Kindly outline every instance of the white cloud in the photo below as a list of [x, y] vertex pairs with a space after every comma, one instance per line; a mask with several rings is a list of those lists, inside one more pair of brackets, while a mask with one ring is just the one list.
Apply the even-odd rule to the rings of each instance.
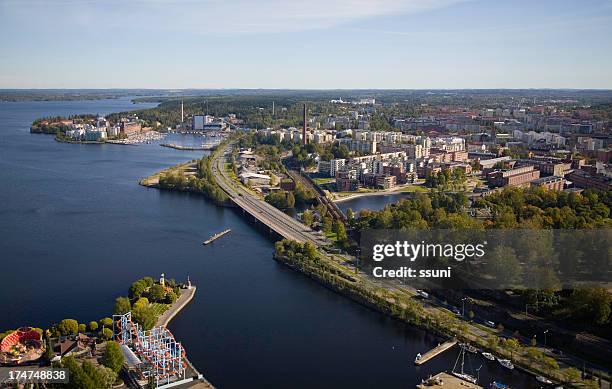
[[266, 0], [209, 0], [201, 1], [191, 0], [83, 1], [65, 0], [47, 1], [33, 0], [27, 1], [7, 0], [0, 3], [0, 9], [6, 18], [9, 13], [29, 21], [33, 19], [45, 24], [60, 21], [85, 27], [95, 25], [99, 28], [137, 28], [141, 30], [155, 30], [184, 31], [203, 34], [231, 34], [291, 32], [329, 28], [353, 22], [382, 16], [411, 14], [448, 6], [463, 0], [304, 0], [300, 1]]

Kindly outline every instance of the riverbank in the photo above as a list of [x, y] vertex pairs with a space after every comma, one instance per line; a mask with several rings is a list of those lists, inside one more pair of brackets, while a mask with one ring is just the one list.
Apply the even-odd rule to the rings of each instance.
[[[181, 290], [179, 298], [157, 319], [156, 326], [160, 326], [167, 327], [171, 320], [175, 318], [194, 298], [197, 288], [195, 285]], [[189, 360], [186, 355], [184, 359], [192, 376], [196, 377], [198, 379], [186, 385], [189, 388], [214, 389], [214, 387], [196, 368]]]
[[183, 146], [175, 144], [170, 143], [172, 144], [161, 143], [160, 146], [173, 149], [185, 151], [208, 151], [214, 149], [214, 146], [210, 147], [199, 147]]
[[197, 170], [197, 166], [196, 161], [192, 160], [180, 164], [169, 167], [151, 175], [146, 177], [139, 180], [139, 185], [151, 188], [160, 188], [159, 184], [159, 180], [162, 175], [176, 173], [180, 173], [184, 175], [190, 175], [194, 174]]
[[517, 368], [532, 376], [543, 375], [574, 389], [588, 387], [586, 381], [570, 382], [565, 375], [569, 365], [562, 369], [560, 364], [553, 368], [552, 358], [540, 356], [534, 359], [529, 352], [530, 348], [508, 344], [498, 337], [486, 334], [473, 323], [459, 319], [449, 311], [431, 304], [417, 302], [414, 294], [403, 288], [393, 288], [387, 284], [382, 285], [370, 279], [365, 275], [356, 270], [352, 270], [340, 264], [333, 258], [321, 253], [309, 254], [303, 249], [296, 248], [295, 243], [277, 243], [274, 259], [298, 271], [329, 289], [349, 298], [358, 303], [383, 314], [446, 339], [450, 337], [475, 345], [478, 349], [490, 351], [499, 358], [509, 358]]
[[181, 289], [180, 297], [157, 319], [156, 326], [167, 326], [172, 319], [190, 302], [194, 298], [197, 287], [193, 286], [190, 288]]

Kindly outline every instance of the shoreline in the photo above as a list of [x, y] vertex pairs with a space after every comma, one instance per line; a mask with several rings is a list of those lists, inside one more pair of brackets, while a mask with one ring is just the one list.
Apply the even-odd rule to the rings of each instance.
[[191, 302], [195, 295], [197, 288], [196, 286], [192, 286], [191, 289], [181, 289], [181, 294], [177, 300], [159, 317], [156, 323], [156, 326], [162, 326], [167, 327], [171, 320], [175, 318], [181, 311], [184, 308]]
[[[195, 285], [190, 288], [181, 289], [181, 293], [179, 297], [158, 319], [155, 326], [162, 326], [167, 328], [168, 324], [192, 301], [195, 295], [197, 288]], [[191, 362], [185, 354], [184, 359], [185, 361], [195, 374], [192, 381], [187, 383], [182, 384], [188, 387], [208, 389], [214, 389], [214, 386], [205, 378], [203, 374], [199, 372], [192, 362]]]

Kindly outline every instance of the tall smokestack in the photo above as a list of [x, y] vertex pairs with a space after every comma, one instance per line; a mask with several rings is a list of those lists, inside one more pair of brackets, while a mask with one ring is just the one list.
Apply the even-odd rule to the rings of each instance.
[[302, 136], [303, 144], [306, 145], [307, 143], [307, 138], [306, 134], [307, 130], [307, 111], [306, 104], [304, 104], [303, 107], [303, 127]]
[[181, 100], [181, 124], [184, 123], [184, 111], [183, 100]]

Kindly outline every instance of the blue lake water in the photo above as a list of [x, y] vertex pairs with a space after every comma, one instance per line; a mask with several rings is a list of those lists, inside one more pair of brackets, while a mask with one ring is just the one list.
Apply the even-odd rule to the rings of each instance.
[[[292, 387], [413, 388], [425, 375], [453, 368], [457, 352], [447, 352], [418, 369], [413, 364], [414, 356], [436, 345], [439, 339], [376, 313], [326, 289], [272, 259], [273, 240], [232, 209], [218, 208], [198, 196], [147, 189], [136, 185], [139, 179], [173, 164], [200, 157], [202, 152], [181, 151], [160, 147], [158, 142], [136, 146], [63, 144], [55, 142], [52, 136], [29, 134], [29, 125], [36, 117], [88, 113], [106, 113], [152, 106], [131, 104], [128, 99], [88, 101], [0, 103], [0, 263], [2, 267], [0, 289], [0, 331], [24, 325], [47, 326], [64, 318], [74, 318], [83, 323], [110, 315], [115, 297], [126, 294], [130, 283], [141, 276], [161, 274], [182, 281], [189, 275], [198, 288], [195, 299], [169, 326], [185, 346], [191, 360], [218, 388], [266, 387], [283, 388]], [[484, 384], [498, 378], [518, 388], [537, 388], [534, 379], [478, 359], [473, 368], [485, 363], [480, 375]], [[203, 248], [201, 241], [228, 227], [232, 233]], [[201, 140], [172, 135], [171, 141], [196, 144]]]

